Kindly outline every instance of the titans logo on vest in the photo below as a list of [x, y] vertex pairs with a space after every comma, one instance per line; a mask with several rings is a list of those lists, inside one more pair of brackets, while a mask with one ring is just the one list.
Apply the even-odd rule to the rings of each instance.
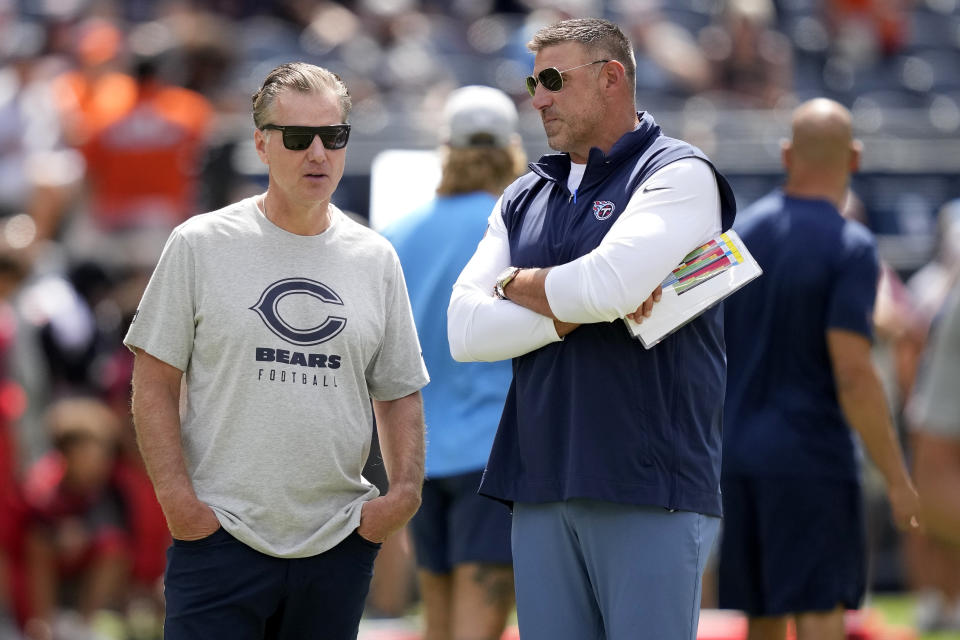
[[[256, 312], [270, 331], [286, 342], [299, 346], [310, 346], [329, 341], [340, 333], [346, 326], [347, 319], [335, 313], [342, 313], [343, 302], [339, 295], [323, 283], [301, 277], [280, 280], [271, 284], [264, 290], [256, 304], [249, 308]], [[261, 381], [321, 387], [337, 387], [336, 376], [316, 369], [337, 370], [341, 365], [341, 356], [336, 354], [312, 353], [263, 346], [255, 348], [255, 360], [261, 363], [267, 362], [291, 367], [257, 368], [257, 379]], [[327, 305], [337, 305], [331, 309], [326, 309]]]
[[615, 203], [608, 201], [595, 201], [592, 207], [593, 213], [597, 220], [603, 221], [609, 218], [613, 213], [615, 209]]

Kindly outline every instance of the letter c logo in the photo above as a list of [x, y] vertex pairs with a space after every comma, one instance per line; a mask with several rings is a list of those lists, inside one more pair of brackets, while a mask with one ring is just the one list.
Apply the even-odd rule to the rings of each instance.
[[278, 303], [287, 296], [299, 294], [311, 296], [325, 303], [343, 306], [343, 301], [335, 292], [322, 283], [305, 278], [290, 278], [272, 283], [262, 294], [258, 302], [250, 308], [256, 312], [271, 331], [285, 341], [296, 345], [307, 346], [326, 342], [340, 333], [348, 322], [344, 317], [329, 315], [318, 325], [303, 329], [295, 327], [283, 319], [278, 310]]

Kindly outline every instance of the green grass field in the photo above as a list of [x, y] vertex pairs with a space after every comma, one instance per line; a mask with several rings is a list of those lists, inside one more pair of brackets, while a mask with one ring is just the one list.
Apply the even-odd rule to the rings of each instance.
[[[912, 626], [913, 610], [913, 598], [906, 595], [877, 595], [870, 598], [868, 606], [880, 610], [888, 623], [908, 627]], [[960, 632], [940, 632], [919, 635], [920, 640], [960, 640]]]
[[[406, 640], [419, 637], [422, 622], [419, 617], [419, 611], [416, 606], [403, 620], [394, 620], [368, 621], [361, 625], [360, 640], [381, 640], [385, 638], [399, 638]], [[887, 625], [912, 628], [914, 600], [910, 595], [898, 595], [884, 594], [870, 596], [866, 605], [867, 608], [879, 611]], [[940, 632], [918, 635], [916, 640], [960, 640], [960, 632]], [[508, 622], [513, 627], [516, 623], [515, 613]], [[508, 633], [504, 637], [514, 637]]]

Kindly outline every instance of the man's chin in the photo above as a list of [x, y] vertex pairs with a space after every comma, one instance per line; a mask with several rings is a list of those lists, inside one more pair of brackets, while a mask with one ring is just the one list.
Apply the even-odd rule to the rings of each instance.
[[548, 146], [555, 151], [562, 152], [567, 151], [565, 142], [560, 135], [550, 136], [548, 134], [547, 139]]

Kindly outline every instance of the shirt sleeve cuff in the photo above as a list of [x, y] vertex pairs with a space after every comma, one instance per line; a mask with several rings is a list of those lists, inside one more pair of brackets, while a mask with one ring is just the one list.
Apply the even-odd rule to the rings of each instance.
[[579, 292], [579, 280], [577, 267], [570, 263], [552, 267], [547, 274], [544, 284], [546, 298], [554, 317], [563, 322], [586, 322], [578, 316], [583, 314], [580, 308], [581, 301], [575, 292]]

